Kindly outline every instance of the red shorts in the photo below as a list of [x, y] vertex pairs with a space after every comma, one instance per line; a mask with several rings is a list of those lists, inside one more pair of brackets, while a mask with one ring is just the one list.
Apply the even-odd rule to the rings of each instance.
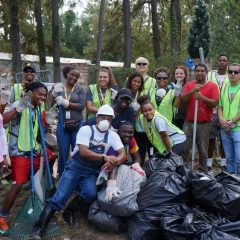
[[[13, 183], [18, 184], [25, 184], [28, 179], [28, 177], [30, 173], [31, 164], [30, 162], [30, 158], [25, 156], [12, 156], [10, 157], [11, 161], [12, 173], [12, 177]], [[35, 173], [39, 168], [40, 164], [40, 155], [36, 156], [34, 156], [34, 169]], [[48, 149], [47, 150], [46, 148], [49, 161], [50, 162], [55, 159], [54, 153]], [[44, 162], [44, 167], [45, 165], [45, 160]]]

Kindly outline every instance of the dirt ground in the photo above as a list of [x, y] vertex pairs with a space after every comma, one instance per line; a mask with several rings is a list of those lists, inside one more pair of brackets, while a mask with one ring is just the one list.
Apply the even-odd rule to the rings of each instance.
[[[127, 239], [127, 234], [120, 234], [106, 233], [100, 232], [93, 226], [88, 222], [87, 216], [82, 214], [80, 215], [79, 216], [81, 220], [81, 224], [80, 224], [79, 228], [70, 228], [64, 221], [61, 215], [61, 213], [57, 213], [57, 222], [61, 229], [63, 233], [62, 236], [51, 238], [54, 240], [80, 240], [78, 239], [85, 240], [123, 240]], [[14, 220], [19, 211], [26, 201], [30, 194], [30, 190], [22, 190], [12, 209], [10, 213], [9, 221], [14, 223]], [[10, 187], [10, 183], [5, 185], [0, 181], [0, 203], [2, 204], [3, 199], [8, 188]], [[0, 239], [5, 240], [8, 238], [6, 237], [1, 237], [0, 235]]]

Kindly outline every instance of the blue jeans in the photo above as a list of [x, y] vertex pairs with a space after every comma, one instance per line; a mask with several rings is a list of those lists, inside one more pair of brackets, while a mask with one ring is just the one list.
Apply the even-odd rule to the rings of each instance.
[[226, 158], [227, 166], [227, 172], [230, 173], [240, 173], [240, 131], [226, 131], [223, 129], [221, 129], [220, 132], [224, 150]]
[[96, 199], [97, 193], [96, 180], [99, 173], [99, 168], [95, 168], [89, 167], [85, 165], [78, 161], [70, 159], [66, 164], [65, 170], [64, 170], [59, 182], [57, 189], [53, 197], [48, 200], [47, 201], [51, 208], [55, 209], [57, 211], [61, 211], [64, 207], [66, 202], [72, 193], [78, 188], [80, 188], [80, 195], [81, 199], [87, 203], [91, 203]]
[[64, 136], [61, 136], [61, 132], [59, 128], [59, 124], [57, 127], [56, 133], [59, 151], [58, 166], [58, 170], [59, 176], [61, 176], [64, 170], [65, 166], [65, 164], [68, 159], [70, 149], [70, 145], [72, 150], [74, 149], [76, 142], [76, 137], [79, 129], [83, 124], [83, 122], [81, 121], [77, 130], [73, 131], [65, 131], [64, 129]]

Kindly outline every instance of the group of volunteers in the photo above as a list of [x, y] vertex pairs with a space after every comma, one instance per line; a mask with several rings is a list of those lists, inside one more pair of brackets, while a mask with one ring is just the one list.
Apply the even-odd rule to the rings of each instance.
[[[196, 142], [199, 160], [198, 171], [208, 172], [212, 167], [216, 139], [220, 139], [221, 165], [229, 173], [240, 173], [240, 64], [230, 63], [228, 55], [222, 54], [218, 57], [218, 69], [208, 72], [207, 65], [200, 63], [195, 65], [194, 74], [194, 80], [188, 79], [187, 68], [183, 65], [177, 65], [171, 73], [167, 67], [160, 67], [155, 70], [152, 77], [148, 76], [149, 62], [145, 57], [139, 57], [136, 61], [136, 71], [130, 74], [124, 82], [124, 87], [116, 92], [114, 75], [110, 67], [101, 67], [97, 75], [97, 83], [91, 85], [85, 90], [78, 82], [81, 73], [72, 65], [65, 66], [62, 72], [66, 80], [64, 84], [58, 83], [51, 88], [35, 80], [36, 71], [34, 65], [28, 64], [23, 70], [23, 82], [14, 85], [10, 93], [4, 90], [1, 91], [0, 117], [0, 162], [2, 166], [7, 166], [6, 155], [9, 154], [12, 171], [12, 185], [5, 197], [0, 212], [0, 234], [8, 230], [8, 216], [17, 196], [29, 177], [30, 167], [30, 148], [29, 139], [33, 137], [34, 163], [35, 170], [39, 169], [41, 150], [41, 143], [39, 133], [39, 121], [43, 121], [46, 133], [53, 122], [50, 111], [46, 111], [45, 104], [48, 95], [53, 96], [54, 108], [58, 107], [59, 114], [56, 135], [58, 144], [58, 166], [59, 182], [55, 194], [48, 199], [38, 221], [35, 223], [31, 239], [41, 239], [44, 231], [54, 213], [63, 210], [63, 218], [72, 226], [78, 225], [78, 221], [75, 215], [77, 209], [82, 206], [89, 206], [96, 198], [98, 190], [96, 184], [100, 171], [104, 170], [108, 174], [106, 194], [109, 201], [121, 193], [117, 185], [115, 173], [118, 166], [122, 164], [132, 165], [132, 169], [143, 174], [143, 168], [146, 157], [158, 156], [163, 158], [169, 156], [173, 152], [181, 156], [185, 162], [189, 162], [193, 141], [194, 122], [196, 98], [198, 102], [197, 113]], [[80, 194], [65, 207], [67, 201], [72, 193], [78, 189]], [[49, 161], [53, 163], [56, 158], [57, 154], [47, 149]], [[31, 120], [33, 124], [33, 133], [30, 137], [29, 124]], [[7, 124], [8, 144], [4, 131], [3, 124]], [[9, 110], [5, 110], [7, 103], [11, 103]], [[30, 120], [30, 109], [33, 114]], [[85, 118], [84, 108], [87, 113]]]

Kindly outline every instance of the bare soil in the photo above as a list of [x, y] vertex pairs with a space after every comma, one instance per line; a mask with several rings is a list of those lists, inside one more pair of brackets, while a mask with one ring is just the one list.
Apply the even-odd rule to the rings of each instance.
[[[89, 222], [86, 215], [79, 213], [79, 217], [81, 222], [80, 226], [77, 228], [73, 228], [69, 227], [67, 223], [62, 219], [61, 213], [57, 213], [56, 215], [57, 219], [57, 223], [58, 223], [63, 233], [62, 236], [51, 238], [54, 240], [109, 240], [123, 240], [127, 239], [127, 234], [116, 234], [112, 233], [100, 232], [93, 226]], [[9, 219], [10, 223], [10, 225], [12, 221], [13, 223], [16, 216], [26, 201], [30, 194], [30, 190], [22, 190], [17, 199], [10, 213]], [[10, 186], [10, 183], [5, 185], [0, 181], [0, 203], [2, 204], [5, 195]], [[0, 235], [0, 239], [5, 240], [8, 238], [6, 237], [1, 237]]]

